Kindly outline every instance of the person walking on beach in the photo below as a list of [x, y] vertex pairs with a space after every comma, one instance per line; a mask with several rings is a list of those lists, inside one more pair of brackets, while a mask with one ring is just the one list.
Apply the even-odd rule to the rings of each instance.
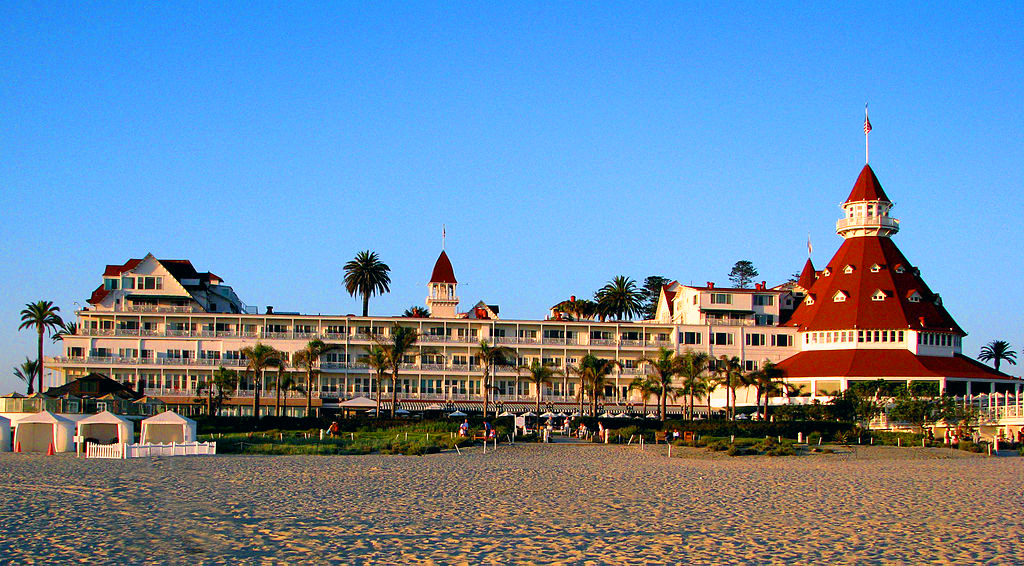
[[469, 429], [468, 418], [459, 426], [459, 437], [467, 437]]

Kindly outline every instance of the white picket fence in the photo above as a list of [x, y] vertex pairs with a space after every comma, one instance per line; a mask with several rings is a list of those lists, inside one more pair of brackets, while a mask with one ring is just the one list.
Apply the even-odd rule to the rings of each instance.
[[216, 442], [198, 442], [159, 444], [123, 444], [101, 445], [88, 443], [86, 447], [86, 458], [125, 459], [129, 458], [165, 456], [211, 455], [216, 454]]

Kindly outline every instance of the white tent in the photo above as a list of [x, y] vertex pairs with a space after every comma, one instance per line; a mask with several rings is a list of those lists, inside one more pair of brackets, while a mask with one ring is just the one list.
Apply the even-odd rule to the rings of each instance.
[[171, 411], [167, 411], [157, 415], [143, 420], [141, 426], [141, 444], [158, 444], [190, 442], [196, 442], [196, 422]]
[[352, 409], [376, 409], [376, 402], [364, 396], [361, 396], [339, 403], [339, 408]]
[[0, 416], [0, 452], [11, 450], [11, 421], [4, 417]]
[[104, 411], [81, 420], [77, 424], [77, 435], [85, 438], [87, 442], [93, 442], [99, 444], [129, 444], [134, 442], [134, 422], [114, 414], [108, 411]]
[[17, 448], [18, 444], [23, 452], [47, 452], [52, 443], [56, 452], [67, 452], [75, 450], [73, 440], [75, 425], [71, 420], [59, 416], [49, 411], [43, 411], [17, 420], [14, 438], [14, 443]]

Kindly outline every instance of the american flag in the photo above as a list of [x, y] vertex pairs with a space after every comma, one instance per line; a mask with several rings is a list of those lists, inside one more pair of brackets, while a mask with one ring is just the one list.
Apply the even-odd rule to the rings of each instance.
[[866, 105], [865, 111], [864, 132], [866, 136], [872, 129], [872, 127], [868, 118], [867, 110], [867, 106]]

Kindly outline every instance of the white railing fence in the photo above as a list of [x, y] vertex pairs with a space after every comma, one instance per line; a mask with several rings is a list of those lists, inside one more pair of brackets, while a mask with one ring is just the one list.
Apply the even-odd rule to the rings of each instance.
[[216, 454], [216, 442], [197, 442], [158, 444], [124, 444], [102, 445], [87, 442], [86, 451], [87, 458], [107, 458], [122, 459], [144, 457], [167, 456], [210, 455]]

